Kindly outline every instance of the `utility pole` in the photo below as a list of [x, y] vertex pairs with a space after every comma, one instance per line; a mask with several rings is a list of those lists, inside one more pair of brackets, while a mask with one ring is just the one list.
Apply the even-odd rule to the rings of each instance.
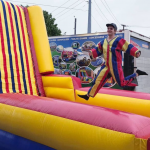
[[122, 27], [123, 25], [123, 30], [124, 32], [124, 27], [126, 27], [126, 25], [121, 24]]
[[91, 0], [88, 1], [89, 3], [88, 16], [88, 33], [91, 33]]
[[76, 35], [76, 27], [77, 19], [75, 17], [74, 29], [74, 35]]

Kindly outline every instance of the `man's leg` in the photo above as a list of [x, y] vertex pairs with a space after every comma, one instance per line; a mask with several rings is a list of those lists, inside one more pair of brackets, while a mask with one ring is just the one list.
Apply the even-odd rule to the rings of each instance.
[[[134, 73], [124, 78], [124, 85], [121, 86], [138, 86], [138, 83], [136, 79], [137, 75], [138, 74]], [[136, 82], [133, 81], [136, 80]]]
[[77, 95], [80, 97], [86, 99], [84, 100], [88, 100], [90, 98], [88, 97], [93, 97], [97, 94], [100, 89], [101, 88], [102, 88], [105, 83], [107, 79], [107, 74], [108, 76], [109, 71], [108, 67], [104, 65], [105, 66], [102, 66], [98, 73], [93, 82], [93, 84], [89, 91], [88, 90], [88, 94], [84, 95]]
[[113, 73], [117, 82], [119, 86], [123, 87], [128, 86], [138, 86], [138, 83], [133, 81], [135, 80], [137, 76], [142, 75], [148, 75], [144, 72], [139, 70], [135, 72], [137, 73], [134, 73], [126, 77], [124, 77], [124, 73], [123, 72], [122, 67], [117, 68], [119, 69], [113, 71]]
[[[137, 69], [135, 74], [134, 72], [133, 74], [126, 77], [125, 78], [126, 81], [131, 81], [126, 85], [128, 86], [132, 86], [136, 85], [134, 86], [138, 86], [138, 83], [136, 77], [142, 75], [149, 75], [145, 72]], [[134, 84], [134, 85], [133, 85], [133, 84]]]

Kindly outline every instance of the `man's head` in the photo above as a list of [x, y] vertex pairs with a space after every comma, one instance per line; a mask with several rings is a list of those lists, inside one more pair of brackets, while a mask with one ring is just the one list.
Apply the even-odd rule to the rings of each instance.
[[108, 36], [112, 36], [115, 35], [116, 31], [117, 31], [117, 27], [116, 24], [112, 23], [108, 23], [110, 24], [106, 24], [107, 28], [107, 30]]

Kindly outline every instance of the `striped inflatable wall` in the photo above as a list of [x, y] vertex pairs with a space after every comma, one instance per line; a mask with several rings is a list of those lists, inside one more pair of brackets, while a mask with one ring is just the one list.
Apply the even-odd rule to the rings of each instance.
[[21, 93], [33, 95], [37, 95], [37, 91], [36, 82], [34, 74], [33, 64], [32, 59], [29, 42], [28, 34], [27, 30], [25, 17], [23, 8], [1, 0], [0, 3], [0, 93]]

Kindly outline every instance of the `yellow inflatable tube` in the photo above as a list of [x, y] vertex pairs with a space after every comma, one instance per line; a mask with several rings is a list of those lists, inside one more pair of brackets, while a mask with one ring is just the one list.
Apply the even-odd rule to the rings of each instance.
[[87, 93], [86, 91], [75, 90], [76, 96], [76, 102], [87, 104], [103, 107], [119, 110], [136, 114], [142, 115], [148, 117], [150, 117], [150, 100], [146, 100], [142, 99], [128, 97], [120, 96], [105, 94], [98, 93], [94, 98], [91, 98], [87, 101], [79, 97], [78, 94], [79, 94], [83, 95]]
[[50, 45], [49, 45], [47, 33], [42, 9], [38, 6], [32, 6], [27, 8], [28, 10], [28, 11], [30, 22], [32, 33], [34, 44], [35, 49], [36, 53], [37, 60], [40, 73], [54, 72], [54, 68], [53, 64], [52, 59], [50, 48]]
[[48, 146], [60, 150], [116, 150], [146, 150], [147, 144], [147, 140], [136, 138], [131, 134], [123, 133], [95, 126], [80, 122], [60, 117], [43, 113], [30, 110], [12, 106], [4, 104], [0, 104], [0, 129], [11, 133], [28, 139]]

